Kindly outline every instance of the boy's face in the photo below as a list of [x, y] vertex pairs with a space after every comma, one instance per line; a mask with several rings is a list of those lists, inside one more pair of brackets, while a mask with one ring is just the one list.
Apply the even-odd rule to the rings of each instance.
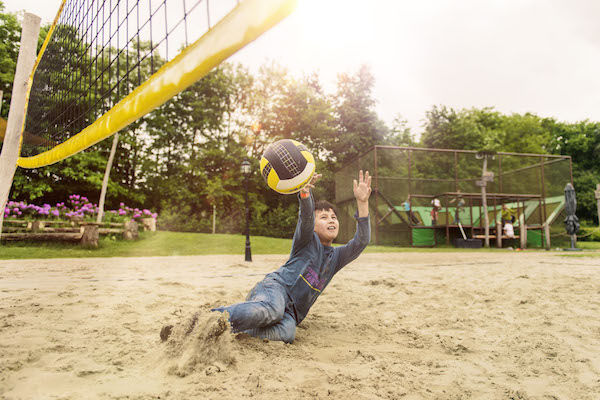
[[337, 236], [339, 229], [339, 222], [336, 215], [332, 209], [327, 210], [315, 210], [315, 221], [314, 230], [320, 238], [322, 244], [326, 245], [330, 245]]

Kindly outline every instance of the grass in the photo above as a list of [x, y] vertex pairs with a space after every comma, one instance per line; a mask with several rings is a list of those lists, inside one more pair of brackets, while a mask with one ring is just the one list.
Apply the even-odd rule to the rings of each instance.
[[584, 253], [574, 252], [567, 252], [560, 254], [560, 256], [567, 257], [589, 257], [600, 258], [600, 253], [596, 252], [597, 253], [591, 253], [588, 251], [596, 251], [600, 250], [600, 242], [588, 242], [578, 241], [576, 247], [582, 249], [587, 252]]
[[577, 242], [577, 247], [582, 249], [591, 250], [600, 250], [600, 242], [586, 242], [581, 241]]
[[[109, 236], [101, 238], [98, 249], [84, 249], [77, 245], [52, 242], [42, 242], [30, 243], [26, 242], [4, 243], [0, 246], [0, 259], [71, 258], [98, 257], [123, 257], [207, 255], [216, 254], [236, 254], [243, 255], [245, 247], [245, 236], [229, 234], [215, 234], [189, 233], [159, 231], [157, 232], [141, 232], [139, 240], [133, 241], [112, 240]], [[252, 254], [288, 254], [291, 247], [291, 240], [256, 236], [251, 236], [251, 242]], [[392, 252], [443, 252], [504, 251], [501, 249], [461, 249], [443, 246], [432, 248], [422, 248], [379, 246], [367, 246], [366, 253]], [[579, 242], [578, 247], [588, 250], [600, 249], [600, 242]], [[582, 254], [569, 254], [569, 256], [585, 256]]]
[[[243, 254], [245, 247], [245, 236], [240, 235], [189, 233], [160, 231], [156, 232], [140, 232], [140, 239], [133, 241], [113, 240], [109, 237], [101, 238], [98, 249], [85, 249], [77, 245], [52, 242], [25, 242], [3, 243], [0, 249], [0, 259], [53, 258], [113, 257], [173, 256], [180, 255], [238, 254]], [[262, 237], [251, 237], [252, 254], [281, 254], [288, 253], [291, 245], [291, 240]]]

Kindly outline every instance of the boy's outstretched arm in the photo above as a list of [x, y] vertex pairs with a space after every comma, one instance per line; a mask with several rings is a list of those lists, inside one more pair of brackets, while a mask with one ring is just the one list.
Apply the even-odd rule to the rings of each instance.
[[292, 253], [294, 253], [308, 243], [312, 239], [314, 231], [314, 201], [311, 194], [311, 190], [316, 182], [320, 179], [321, 175], [315, 173], [309, 182], [299, 191], [299, 201], [300, 205], [299, 210], [299, 217], [293, 239], [292, 249]]
[[353, 187], [355, 199], [356, 197], [359, 218], [366, 217], [369, 215], [369, 210], [368, 203], [369, 197], [371, 193], [371, 177], [368, 171], [365, 172], [363, 176], [363, 170], [360, 170], [359, 175], [359, 180], [353, 180], [354, 189]]
[[340, 260], [339, 264], [336, 268], [336, 272], [351, 261], [358, 257], [370, 241], [370, 228], [368, 200], [371, 193], [371, 177], [367, 170], [364, 175], [362, 169], [359, 173], [359, 179], [354, 181], [354, 195], [356, 199], [358, 211], [357, 228], [355, 235], [348, 243], [340, 248]]

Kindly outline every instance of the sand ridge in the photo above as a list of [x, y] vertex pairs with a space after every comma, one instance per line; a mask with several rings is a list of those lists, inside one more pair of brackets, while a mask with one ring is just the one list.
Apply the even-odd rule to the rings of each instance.
[[[316, 399], [600, 399], [600, 272], [598, 258], [563, 258], [552, 252], [479, 252], [475, 253], [420, 253], [364, 254], [337, 275], [298, 328], [295, 342], [290, 345], [231, 334], [221, 315], [209, 311], [212, 307], [242, 301], [256, 281], [285, 262], [286, 255], [255, 256], [253, 263], [243, 263], [240, 256], [220, 256], [0, 261], [0, 399], [235, 399], [251, 397], [261, 399]], [[167, 341], [160, 340], [161, 327], [174, 325]]]

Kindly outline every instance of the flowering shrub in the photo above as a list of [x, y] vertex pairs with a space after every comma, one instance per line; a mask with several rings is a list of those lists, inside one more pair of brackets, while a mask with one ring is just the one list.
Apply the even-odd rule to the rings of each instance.
[[[63, 219], [76, 220], [95, 221], [99, 210], [97, 205], [89, 201], [86, 197], [76, 194], [72, 194], [67, 201], [58, 203], [54, 206], [47, 204], [39, 206], [22, 202], [9, 201], [4, 210], [4, 219], [10, 219], [39, 220], [58, 220]], [[106, 222], [122, 222], [132, 219], [139, 222], [142, 218], [157, 218], [157, 213], [152, 213], [150, 210], [127, 207], [124, 203], [120, 203], [119, 210], [106, 210], [103, 220]]]
[[48, 204], [44, 204], [43, 206], [39, 206], [22, 202], [8, 201], [4, 211], [4, 218], [36, 219], [48, 219], [59, 218], [61, 215], [61, 209], [58, 207], [53, 207]]

